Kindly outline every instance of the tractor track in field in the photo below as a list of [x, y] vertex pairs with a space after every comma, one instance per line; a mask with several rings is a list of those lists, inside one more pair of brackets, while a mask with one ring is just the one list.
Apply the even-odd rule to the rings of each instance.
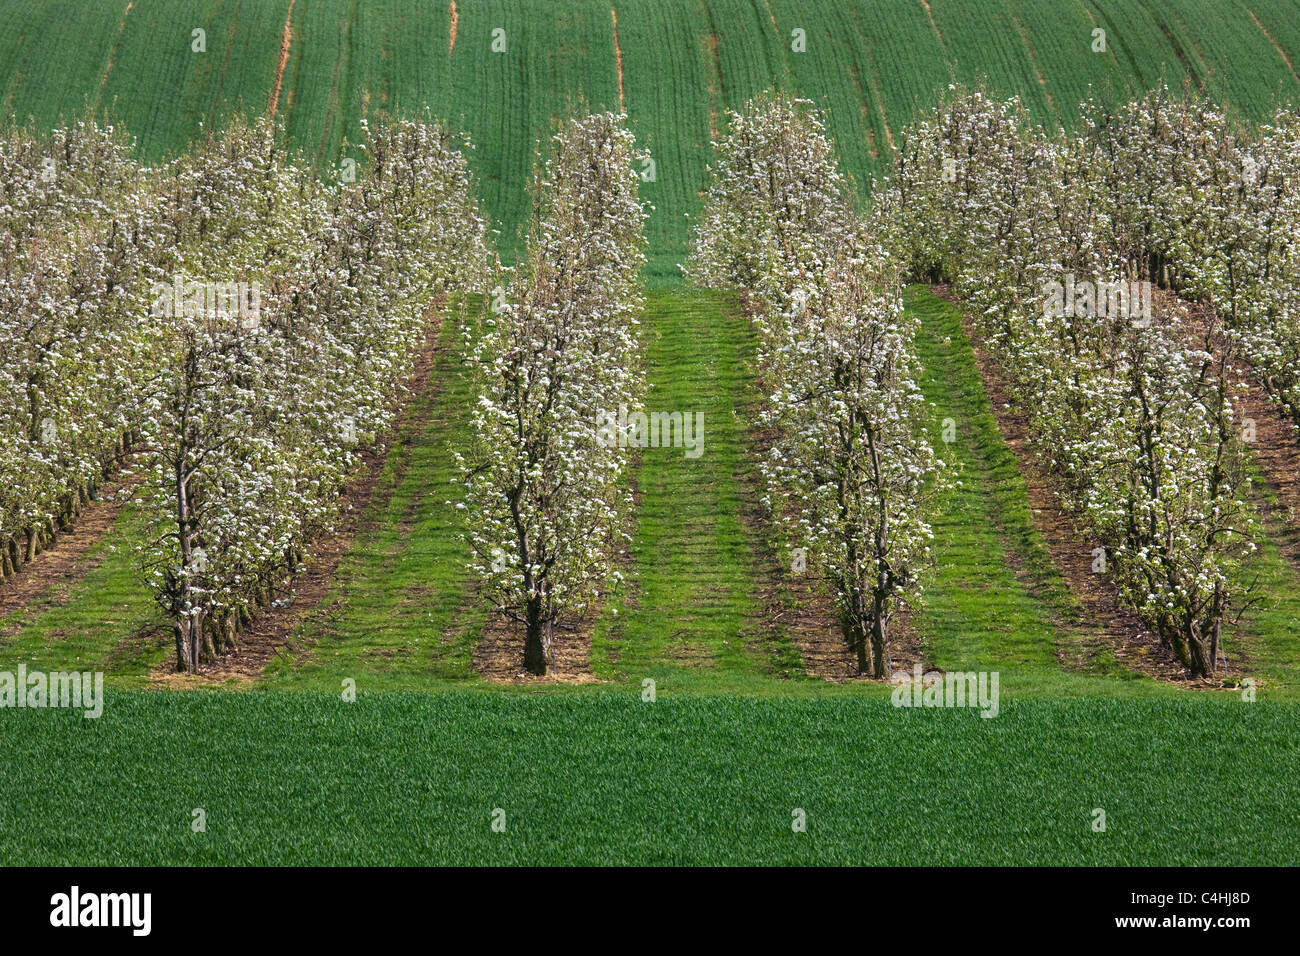
[[[1057, 658], [1066, 670], [1089, 671], [1102, 647], [1109, 648], [1119, 664], [1162, 681], [1205, 687], [1208, 682], [1189, 679], [1185, 669], [1155, 635], [1143, 625], [1136, 613], [1120, 605], [1118, 592], [1102, 574], [1092, 573], [1094, 543], [1088, 543], [1075, 518], [1061, 506], [1051, 475], [1031, 448], [1027, 415], [1020, 411], [1004, 372], [988, 351], [965, 304], [945, 284], [930, 287], [933, 294], [958, 308], [1002, 439], [1012, 453], [1025, 483], [1033, 523], [1046, 544], [1052, 561], [1081, 608], [1077, 627], [1086, 641], [1056, 644]], [[1219, 672], [1218, 679], [1236, 672], [1241, 664], [1231, 662]], [[1027, 570], [1013, 566], [1012, 571], [1021, 579]]]
[[1243, 8], [1260, 31], [1275, 49], [1298, 84], [1300, 84], [1300, 74], [1297, 73], [1292, 61], [1285, 48], [1280, 45], [1269, 32], [1251, 9], [1243, 4]]
[[278, 105], [283, 85], [284, 73], [290, 56], [292, 41], [292, 16], [295, 0], [290, 0], [282, 35], [279, 57], [272, 91], [268, 108], [271, 120], [274, 120], [278, 110]]
[[121, 473], [103, 484], [100, 494], [82, 509], [71, 530], [57, 534], [54, 541], [0, 585], [0, 619], [47, 596], [51, 605], [63, 604], [67, 598], [66, 593], [60, 598], [52, 593], [59, 585], [67, 586], [82, 579], [102, 562], [104, 556], [87, 557], [116, 523], [122, 508], [142, 480], [142, 475], [137, 472], [130, 475]]
[[[339, 522], [334, 532], [316, 543], [308, 567], [295, 577], [289, 588], [276, 595], [278, 604], [256, 611], [251, 626], [237, 636], [237, 650], [224, 652], [217, 661], [201, 664], [197, 675], [176, 672], [174, 650], [150, 674], [150, 684], [155, 687], [184, 688], [232, 683], [247, 684], [260, 679], [268, 665], [289, 646], [300, 625], [319, 609], [336, 585], [338, 567], [358, 536], [367, 530], [367, 511], [375, 495], [390, 449], [407, 434], [418, 434], [433, 415], [432, 406], [413, 400], [431, 387], [432, 373], [441, 350], [440, 335], [442, 322], [448, 321], [444, 312], [441, 321], [430, 326], [426, 340], [406, 385], [409, 396], [384, 439], [365, 451], [357, 475], [343, 488]], [[294, 651], [310, 647], [315, 639], [309, 633], [292, 642]], [[437, 301], [429, 309], [441, 311], [443, 303]]]
[[943, 38], [933, 14], [932, 8], [928, 0], [920, 0], [925, 11], [930, 24], [942, 46]]
[[108, 78], [115, 64], [116, 56], [126, 24], [126, 20], [129, 16], [134, 5], [134, 0], [128, 0], [123, 16], [116, 35], [111, 46], [108, 59], [97, 89], [94, 104], [94, 110], [98, 110]]
[[626, 112], [625, 101], [623, 63], [623, 57], [619, 38], [617, 13], [612, 5], [610, 9], [612, 24], [613, 38], [615, 54], [620, 113]]
[[449, 7], [449, 55], [453, 53], [456, 42], [458, 29], [458, 12], [455, 0], [451, 0]]

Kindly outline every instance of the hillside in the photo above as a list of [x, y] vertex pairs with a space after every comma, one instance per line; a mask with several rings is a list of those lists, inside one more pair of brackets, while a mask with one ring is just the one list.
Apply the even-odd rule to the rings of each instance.
[[[182, 149], [204, 125], [218, 124], [232, 111], [276, 110], [296, 144], [323, 168], [357, 156], [358, 123], [381, 109], [410, 114], [425, 108], [470, 136], [483, 199], [509, 246], [527, 209], [525, 191], [538, 139], [578, 106], [625, 109], [637, 134], [655, 155], [655, 180], [644, 189], [656, 210], [650, 224], [652, 279], [672, 281], [684, 248], [687, 216], [695, 213], [710, 141], [726, 110], [774, 84], [807, 96], [826, 111], [846, 169], [864, 186], [881, 169], [895, 135], [950, 82], [987, 80], [994, 93], [1020, 94], [1040, 122], [1069, 122], [1080, 99], [1126, 95], [1185, 80], [1252, 120], [1300, 94], [1293, 50], [1300, 50], [1300, 25], [1288, 0], [1016, 0], [993, 4], [951, 0], [583, 0], [541, 4], [531, 0], [463, 0], [446, 4], [416, 0], [106, 0], [92, 4], [67, 2], [6, 3], [0, 27], [0, 111], [43, 128], [93, 107], [136, 134], [143, 155], [156, 159]], [[1093, 30], [1105, 30], [1106, 52], [1093, 52]], [[805, 52], [792, 52], [794, 30], [804, 30]], [[195, 29], [202, 29], [205, 52], [193, 52]]]

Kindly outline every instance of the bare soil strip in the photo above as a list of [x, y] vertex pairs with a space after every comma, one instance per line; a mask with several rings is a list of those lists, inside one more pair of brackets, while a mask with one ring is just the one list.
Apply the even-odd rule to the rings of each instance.
[[721, 69], [719, 51], [719, 38], [716, 32], [711, 32], [702, 38], [702, 49], [707, 58], [708, 65], [710, 69], [708, 84], [708, 93], [710, 101], [710, 131], [712, 140], [717, 141], [720, 134], [720, 114], [719, 101], [721, 93]]
[[[176, 673], [174, 650], [150, 675], [152, 686], [183, 688], [259, 680], [267, 666], [289, 643], [299, 625], [318, 607], [334, 587], [338, 566], [360, 532], [364, 531], [364, 519], [394, 440], [407, 431], [421, 432], [432, 412], [427, 404], [407, 400], [385, 439], [365, 452], [358, 473], [342, 492], [339, 523], [335, 533], [316, 543], [313, 557], [306, 570], [294, 578], [291, 592], [276, 595], [281, 605], [260, 610], [250, 627], [238, 636], [238, 651], [223, 654], [218, 661], [200, 665], [198, 675]], [[431, 374], [437, 358], [441, 322], [431, 327], [408, 384], [410, 396], [423, 394], [430, 384]], [[310, 645], [311, 635], [298, 635], [295, 649]]]
[[524, 668], [525, 629], [522, 625], [494, 614], [484, 627], [482, 640], [473, 655], [474, 668], [487, 680], [494, 683], [589, 683], [598, 681], [591, 669], [591, 623], [598, 614], [594, 609], [574, 630], [557, 630], [554, 635], [553, 649], [555, 661], [553, 673], [543, 676], [530, 674]]
[[125, 28], [126, 19], [129, 15], [134, 5], [134, 0], [129, 0], [126, 7], [120, 24], [96, 93], [95, 102], [95, 109], [97, 110], [109, 75], [115, 63], [116, 52]]
[[[1029, 446], [1028, 419], [1012, 396], [1007, 378], [988, 352], [964, 303], [945, 285], [935, 285], [931, 292], [961, 309], [962, 322], [974, 350], [977, 364], [1003, 440], [1013, 453], [1025, 482], [1034, 524], [1045, 541], [1054, 564], [1082, 608], [1079, 625], [1088, 640], [1069, 646], [1057, 644], [1057, 655], [1063, 667], [1073, 670], [1089, 670], [1096, 652], [1107, 646], [1122, 665], [1160, 680], [1200, 685], [1204, 682], [1191, 680], [1172, 653], [1160, 643], [1158, 636], [1146, 629], [1136, 614], [1120, 605], [1117, 591], [1103, 574], [1092, 573], [1093, 549], [1101, 543], [1088, 541], [1074, 518], [1063, 509], [1053, 489], [1053, 479]], [[1234, 670], [1229, 666], [1220, 677]]]
[[454, 47], [456, 42], [458, 29], [458, 12], [455, 0], [451, 0], [449, 8], [450, 27], [449, 28], [449, 55], [454, 52]]
[[613, 35], [616, 57], [616, 65], [619, 96], [620, 112], [625, 112], [625, 102], [623, 72], [623, 59], [619, 40], [617, 15], [615, 9], [612, 5], [610, 9], [613, 29]]
[[935, 32], [937, 38], [943, 43], [942, 36], [933, 15], [930, 3], [926, 0], [920, 0], [924, 8], [931, 25]]
[[[839, 628], [834, 601], [825, 591], [817, 588], [812, 578], [789, 578], [788, 583], [794, 599], [788, 604], [768, 595], [768, 622], [770, 627], [783, 628], [799, 649], [805, 674], [832, 683], [842, 683], [859, 680], [872, 680], [871, 676], [858, 673], [857, 656]], [[888, 626], [888, 670], [891, 675], [899, 671], [910, 673], [915, 663], [920, 663], [925, 671], [934, 668], [926, 653], [920, 637], [912, 623], [912, 611], [905, 607], [896, 611]]]
[[286, 18], [283, 28], [279, 59], [269, 105], [270, 119], [275, 118], [282, 89], [283, 77], [290, 54], [292, 39], [291, 19], [295, 0], [290, 0]]
[[1030, 62], [1034, 69], [1038, 83], [1043, 90], [1049, 105], [1053, 112], [1057, 112], [1055, 103], [1048, 87], [1047, 81], [1043, 73], [1030, 36], [1027, 31], [1017, 17], [1012, 16], [1012, 21], [1019, 33], [1029, 55]]
[[78, 580], [98, 565], [103, 556], [88, 561], [87, 555], [101, 540], [116, 521], [123, 505], [140, 482], [141, 474], [128, 476], [121, 475], [104, 483], [97, 498], [84, 507], [71, 530], [57, 535], [53, 542], [0, 586], [0, 617], [19, 609], [61, 583], [66, 584]]

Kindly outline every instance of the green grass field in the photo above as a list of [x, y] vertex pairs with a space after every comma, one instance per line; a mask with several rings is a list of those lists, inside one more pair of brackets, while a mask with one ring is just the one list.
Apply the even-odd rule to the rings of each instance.
[[[1296, 707], [1229, 701], [1104, 699], [1009, 702], [995, 720], [959, 710], [904, 711], [875, 696], [813, 700], [664, 695], [646, 704], [633, 692], [572, 696], [363, 694], [353, 703], [316, 693], [208, 694], [163, 692], [111, 696], [99, 721], [56, 710], [5, 714], [6, 773], [0, 777], [0, 862], [110, 864], [814, 864], [1296, 864], [1300, 837], [1296, 814]], [[1106, 832], [1091, 829], [1096, 809], [1106, 811]], [[806, 833], [792, 831], [795, 809], [805, 812]], [[192, 831], [195, 809], [205, 811], [206, 832]], [[497, 809], [504, 811], [505, 832], [491, 827]]]
[[[200, 0], [131, 0], [59, 0], [5, 4], [0, 43], [0, 111], [44, 128], [95, 107], [137, 136], [143, 155], [155, 159], [180, 151], [201, 130], [237, 110], [259, 113], [267, 108], [276, 84], [286, 20], [292, 36], [276, 107], [296, 145], [324, 168], [356, 155], [360, 119], [381, 110], [409, 113], [427, 109], [471, 136], [483, 200], [511, 249], [528, 209], [524, 190], [538, 143], [558, 119], [582, 107], [626, 109], [633, 128], [656, 157], [656, 178], [644, 191], [656, 209], [649, 225], [652, 281], [672, 283], [684, 249], [686, 216], [696, 213], [712, 133], [726, 110], [776, 83], [811, 98], [826, 111], [846, 169], [865, 187], [888, 161], [891, 139], [950, 82], [987, 80], [993, 92], [1022, 95], [1037, 120], [1070, 123], [1080, 99], [1138, 94], [1164, 79], [1176, 87], [1186, 79], [1249, 119], [1267, 115], [1275, 102], [1300, 95], [1293, 51], [1300, 50], [1300, 25], [1288, 0], [998, 0], [865, 0], [459, 0], [455, 48], [450, 43], [450, 3], [443, 0], [292, 0]], [[1093, 29], [1106, 30], [1107, 51], [1093, 53]], [[805, 31], [806, 52], [792, 52], [795, 29]], [[491, 50], [495, 29], [505, 30], [505, 52]], [[204, 29], [205, 53], [193, 52], [195, 29]], [[619, 52], [624, 66], [621, 102], [617, 64]]]
[[[66, 711], [0, 710], [0, 863], [626, 863], [1294, 864], [1299, 860], [1300, 578], [1268, 536], [1247, 570], [1262, 597], [1226, 639], [1261, 684], [1255, 704], [1233, 691], [1188, 690], [1140, 675], [1103, 646], [1084, 670], [1063, 667], [1059, 655], [1096, 638], [1036, 528], [1017, 461], [1002, 436], [957, 310], [917, 286], [908, 291], [936, 440], [962, 483], [935, 500], [936, 558], [911, 621], [927, 660], [942, 668], [1000, 672], [1002, 704], [996, 720], [965, 710], [896, 710], [878, 682], [830, 683], [810, 675], [784, 615], [796, 601], [757, 505], [755, 334], [732, 298], [685, 289], [677, 273], [722, 111], [777, 83], [826, 108], [845, 166], [863, 190], [888, 160], [891, 139], [950, 82], [986, 79], [997, 93], [1019, 92], [1039, 120], [1068, 122], [1081, 97], [1125, 95], [1185, 79], [1252, 119], [1300, 93], [1290, 50], [1300, 50], [1300, 23], [1285, 0], [1152, 2], [995, 0], [615, 0], [460, 0], [452, 50], [449, 5], [385, 0], [188, 0], [5, 5], [0, 41], [0, 108], [40, 129], [95, 107], [130, 129], [148, 158], [169, 156], [235, 109], [261, 112], [275, 87], [286, 20], [291, 40], [276, 107], [295, 143], [324, 169], [353, 153], [359, 120], [378, 111], [430, 111], [471, 135], [481, 195], [508, 255], [527, 210], [525, 187], [538, 141], [568, 112], [621, 104], [637, 133], [655, 155], [644, 346], [652, 407], [704, 413], [705, 455], [687, 460], [680, 449], [644, 449], [630, 475], [637, 499], [622, 586], [607, 594], [591, 630], [591, 683], [492, 684], [473, 665], [486, 624], [455, 521], [452, 453], [465, 440], [472, 401], [461, 338], [450, 313], [428, 388], [415, 396], [332, 584], [256, 682], [213, 691], [148, 690], [152, 672], [170, 656], [166, 631], [132, 565], [138, 517], [129, 506], [73, 573], [0, 621], [0, 668], [105, 670], [112, 692], [99, 721]], [[206, 30], [206, 53], [190, 52], [192, 29]], [[1096, 27], [1107, 30], [1108, 52], [1090, 51]], [[193, 809], [206, 810], [207, 832], [190, 831]], [[793, 29], [806, 31], [807, 53], [791, 52]], [[791, 832], [794, 809], [807, 812], [807, 833]], [[1091, 830], [1093, 809], [1106, 810], [1107, 832]], [[506, 30], [506, 53], [489, 48], [496, 27]], [[506, 811], [506, 833], [490, 829], [494, 808]], [[644, 679], [656, 681], [657, 702], [641, 701]], [[356, 681], [358, 700], [341, 700], [343, 681]], [[949, 417], [957, 440], [938, 440]]]

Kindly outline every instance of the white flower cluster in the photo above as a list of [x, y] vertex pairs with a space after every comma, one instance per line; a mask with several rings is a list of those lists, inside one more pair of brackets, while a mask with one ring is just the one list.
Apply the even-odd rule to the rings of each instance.
[[604, 113], [571, 120], [552, 138], [550, 156], [533, 184], [534, 213], [523, 263], [505, 289], [505, 278], [483, 319], [473, 353], [481, 391], [473, 418], [474, 445], [458, 458], [463, 475], [466, 537], [477, 556], [473, 569], [482, 579], [484, 596], [504, 615], [525, 625], [525, 667], [538, 675], [554, 667], [554, 631], [579, 621], [599, 596], [619, 547], [627, 540], [626, 519], [632, 502], [623, 475], [627, 451], [597, 439], [598, 413], [640, 403], [644, 390], [638, 319], [642, 304], [638, 278], [645, 259], [645, 207], [639, 199], [637, 169], [645, 159], [620, 115]]
[[809, 568], [825, 579], [836, 601], [845, 639], [856, 654], [860, 671], [882, 678], [889, 674], [888, 623], [899, 601], [918, 593], [920, 568], [929, 555], [932, 533], [921, 502], [939, 484], [937, 473], [942, 467], [926, 436], [927, 408], [916, 380], [917, 362], [911, 351], [917, 322], [902, 310], [898, 271], [882, 245], [870, 240], [851, 199], [851, 188], [839, 171], [822, 118], [806, 102], [768, 94], [755, 98], [731, 116], [728, 136], [716, 146], [712, 180], [686, 272], [701, 286], [742, 290], [751, 300], [760, 334], [760, 359], [767, 398], [760, 420], [774, 438], [762, 465], [766, 504], [791, 547], [805, 551]]
[[1300, 426], [1300, 116], [1290, 109], [1279, 109], [1270, 123], [1257, 130], [1239, 129], [1222, 111], [1189, 91], [1177, 96], [1162, 88], [1113, 110], [1090, 105], [1088, 130], [1097, 154], [1106, 158], [1115, 225], [1130, 259], [1188, 298], [1207, 302], [1216, 309], [1269, 392], [1293, 422]]
[[[910, 129], [876, 209], [882, 226], [893, 230], [893, 245], [918, 277], [952, 281], [974, 306], [982, 332], [1008, 375], [1029, 420], [1037, 451], [1055, 473], [1064, 502], [1103, 545], [1121, 595], [1161, 637], [1194, 676], [1214, 673], [1224, 621], [1243, 596], [1237, 572], [1240, 558], [1254, 547], [1252, 523], [1246, 506], [1247, 462], [1230, 401], [1231, 355], [1194, 346], [1181, 305], [1167, 306], [1148, 318], [1100, 307], [1084, 294], [1068, 308], [1045, 307], [1045, 290], [1069, 296], [1076, 276], [1092, 276], [1108, 287], [1152, 278], [1152, 245], [1137, 238], [1147, 226], [1133, 206], [1168, 204], [1160, 179], [1138, 174], [1136, 167], [1149, 160], [1115, 146], [1111, 124], [1085, 123], [1079, 134], [1050, 136], [1030, 126], [1019, 101], [996, 102], [980, 91], [952, 90], [933, 114]], [[1184, 210], [1196, 199], [1188, 193], [1174, 203]]]

